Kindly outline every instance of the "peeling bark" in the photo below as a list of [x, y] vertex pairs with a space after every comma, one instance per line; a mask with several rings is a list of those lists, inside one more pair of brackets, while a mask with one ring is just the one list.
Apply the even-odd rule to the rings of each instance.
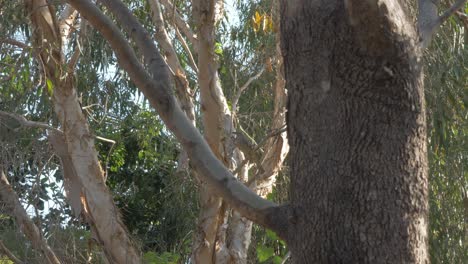
[[33, 248], [41, 253], [45, 259], [46, 263], [53, 264], [60, 264], [60, 261], [40, 233], [39, 229], [29, 217], [26, 211], [21, 204], [18, 196], [12, 188], [9, 183], [4, 173], [3, 168], [0, 167], [0, 195], [1, 199], [5, 205], [11, 216], [15, 218], [17, 224], [25, 236], [31, 241]]
[[[289, 151], [289, 146], [286, 131], [283, 131], [269, 138], [265, 146], [265, 151], [261, 161], [261, 171], [252, 181], [248, 181], [249, 187], [262, 197], [266, 197], [271, 192], [276, 181], [277, 176]], [[276, 34], [276, 80], [274, 88], [274, 109], [271, 130], [276, 131], [282, 129], [286, 122], [286, 106], [287, 96], [285, 87], [283, 58], [281, 53], [280, 44], [279, 1], [274, 0], [272, 12], [278, 15], [273, 15], [275, 26], [278, 30]], [[231, 258], [231, 263], [242, 264], [247, 262], [248, 249], [250, 245], [252, 228], [252, 222], [241, 216], [238, 212], [233, 212], [233, 216], [231, 220], [230, 226], [232, 233], [228, 242]]]
[[[219, 160], [223, 162], [225, 166], [229, 166], [230, 161], [228, 156], [227, 145], [229, 139], [232, 131], [232, 120], [225, 96], [224, 96], [217, 71], [218, 67], [215, 52], [215, 27], [220, 18], [218, 10], [222, 9], [223, 1], [215, 0], [201, 0], [193, 2], [193, 14], [197, 22], [199, 39], [198, 44], [198, 80], [200, 88], [201, 107], [204, 132], [204, 137], [211, 149]], [[226, 209], [221, 198], [212, 195], [206, 185], [202, 185], [201, 192], [201, 206], [198, 225], [193, 246], [194, 249], [192, 255], [195, 263], [216, 263], [226, 258], [228, 254], [225, 242], [226, 235], [224, 226], [226, 221]]]
[[[64, 60], [61, 36], [53, 7], [45, 0], [32, 0], [27, 2], [28, 11], [34, 28], [33, 36], [40, 55], [46, 76], [53, 84], [52, 100], [55, 112], [61, 124], [72, 168], [64, 168], [74, 171], [63, 176], [72, 175], [79, 177], [82, 186], [73, 186], [72, 190], [80, 190], [81, 209], [85, 212], [85, 219], [92, 229], [97, 239], [102, 245], [107, 258], [113, 263], [140, 263], [140, 257], [138, 252], [131, 241], [127, 231], [121, 220], [118, 210], [113, 201], [112, 196], [105, 184], [104, 176], [97, 156], [97, 152], [94, 146], [94, 138], [90, 131], [78, 101], [75, 85], [75, 77], [63, 68]], [[76, 198], [77, 194], [73, 194], [71, 198], [75, 213], [77, 212]], [[77, 183], [76, 179], [69, 179], [69, 183]]]
[[146, 65], [150, 75], [136, 57], [134, 52], [120, 31], [111, 20], [107, 17], [93, 4], [87, 0], [68, 0], [80, 13], [86, 19], [97, 29], [101, 32], [113, 49], [121, 67], [127, 72], [132, 80], [148, 99], [150, 103], [157, 111], [167, 126], [174, 134], [187, 152], [200, 178], [208, 184], [213, 195], [219, 195], [246, 217], [277, 232], [281, 238], [286, 234], [287, 226], [288, 208], [278, 206], [272, 202], [261, 198], [235, 179], [233, 175], [215, 156], [199, 132], [190, 122], [180, 108], [171, 92], [170, 78], [167, 66], [148, 34], [123, 3], [117, 0], [113, 1], [106, 1], [106, 5], [122, 24], [123, 28], [135, 42], [139, 49], [143, 53]]

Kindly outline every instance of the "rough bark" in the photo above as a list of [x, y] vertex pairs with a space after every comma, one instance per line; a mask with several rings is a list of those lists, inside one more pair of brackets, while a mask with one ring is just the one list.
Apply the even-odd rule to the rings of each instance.
[[[63, 67], [65, 63], [62, 48], [62, 43], [59, 25], [56, 20], [54, 8], [45, 0], [32, 0], [26, 2], [31, 21], [34, 27], [33, 35], [35, 48], [39, 49], [40, 60], [47, 78], [53, 84], [52, 99], [54, 109], [62, 127], [66, 143], [67, 150], [73, 167], [73, 174], [68, 173], [63, 176], [76, 175], [80, 178], [81, 186], [73, 186], [74, 190], [81, 189], [80, 199], [82, 204], [80, 209], [75, 207], [74, 212], [84, 209], [86, 221], [91, 227], [97, 239], [102, 245], [107, 258], [113, 263], [140, 263], [140, 257], [138, 251], [134, 248], [126, 229], [121, 220], [118, 210], [113, 201], [112, 196], [105, 184], [103, 172], [100, 165], [94, 145], [94, 138], [90, 131], [78, 101], [75, 85], [76, 80], [71, 70]], [[74, 183], [76, 179], [70, 179], [68, 183]], [[77, 204], [72, 202], [72, 206]], [[77, 199], [71, 198], [73, 201]]]
[[[38, 251], [42, 254], [44, 258], [46, 263], [53, 264], [60, 264], [60, 261], [42, 236], [38, 228], [30, 218], [25, 210], [22, 206], [18, 196], [12, 188], [9, 183], [4, 173], [3, 168], [0, 167], [0, 196], [2, 201], [5, 205], [10, 214], [15, 218], [16, 222], [20, 229], [23, 233], [31, 242], [34, 249]], [[22, 263], [16, 260], [14, 261], [18, 263]]]
[[289, 141], [291, 146], [291, 204], [293, 213], [287, 239], [295, 263], [428, 263], [427, 244], [428, 183], [427, 178], [426, 132], [421, 63], [417, 34], [398, 1], [352, 1], [324, 0], [320, 1], [290, 0], [282, 2], [282, 47], [285, 64], [285, 74], [289, 93], [288, 120]]

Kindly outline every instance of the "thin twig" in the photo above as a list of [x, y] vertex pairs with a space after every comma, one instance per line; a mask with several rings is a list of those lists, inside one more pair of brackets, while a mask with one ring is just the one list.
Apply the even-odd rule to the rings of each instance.
[[197, 51], [198, 41], [196, 34], [191, 30], [189, 26], [180, 15], [177, 10], [171, 2], [170, 0], [160, 0], [160, 2], [166, 9], [167, 10], [172, 10], [174, 11], [173, 15], [175, 23], [177, 26], [188, 39], [192, 44], [194, 47]]
[[266, 143], [267, 140], [271, 137], [273, 137], [283, 133], [283, 132], [287, 131], [286, 124], [281, 127], [277, 129], [272, 130], [272, 132], [271, 132], [266, 136], [258, 143], [256, 148], [255, 151], [257, 150]]
[[440, 16], [438, 20], [440, 21], [439, 26], [443, 23], [452, 15], [457, 11], [462, 8], [467, 0], [459, 0], [456, 2], [450, 7]]
[[233, 97], [232, 106], [233, 112], [237, 112], [237, 105], [240, 98], [242, 94], [249, 86], [253, 81], [259, 78], [264, 71], [266, 67], [262, 67], [260, 71], [255, 75], [249, 78], [245, 84], [238, 90], [234, 98]]
[[31, 48], [31, 47], [24, 43], [16, 40], [15, 39], [7, 38], [1, 38], [0, 41], [0, 43], [4, 43], [15, 46], [25, 49], [27, 49]]
[[288, 252], [283, 259], [281, 263], [281, 264], [285, 264], [288, 259], [290, 258], [291, 253], [289, 250]]
[[184, 49], [187, 53], [189, 60], [191, 68], [193, 69], [196, 74], [198, 74], [198, 68], [191, 51], [187, 43], [184, 38], [181, 34], [177, 26], [178, 25], [173, 24], [173, 27], [175, 31], [177, 38], [181, 44]]
[[45, 123], [40, 122], [32, 121], [27, 120], [26, 118], [20, 115], [15, 114], [7, 112], [1, 111], [0, 112], [0, 116], [4, 116], [12, 118], [19, 122], [20, 125], [25, 127], [38, 128], [46, 129], [56, 131], [60, 133], [62, 133], [62, 131]]
[[[265, 142], [271, 137], [273, 137], [282, 133], [286, 131], [285, 124], [284, 126], [278, 129], [273, 130], [272, 132], [267, 135], [258, 143], [256, 147], [253, 151], [258, 151]], [[249, 161], [248, 159], [244, 159], [238, 167], [234, 170], [232, 174], [235, 175], [237, 175], [240, 171], [247, 163]], [[257, 177], [254, 177], [252, 180], [248, 181], [247, 185], [249, 185], [250, 182], [255, 181]]]

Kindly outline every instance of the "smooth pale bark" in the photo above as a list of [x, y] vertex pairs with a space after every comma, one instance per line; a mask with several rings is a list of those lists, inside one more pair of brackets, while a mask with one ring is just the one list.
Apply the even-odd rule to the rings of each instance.
[[[271, 192], [277, 176], [289, 151], [289, 146], [286, 131], [279, 132], [285, 125], [287, 93], [286, 93], [284, 76], [283, 59], [281, 54], [280, 43], [279, 3], [279, 1], [274, 0], [272, 10], [276, 31], [276, 61], [275, 65], [276, 77], [276, 81], [274, 87], [274, 109], [271, 129], [275, 134], [266, 141], [264, 154], [261, 160], [261, 167], [263, 172], [255, 176], [255, 179], [249, 181], [249, 187], [254, 190], [260, 196], [265, 197]], [[247, 263], [248, 250], [251, 242], [252, 222], [242, 216], [237, 212], [233, 212], [230, 224], [230, 234], [228, 243], [231, 259], [231, 263]], [[237, 109], [237, 99], [233, 101], [233, 109]], [[251, 79], [248, 80], [247, 85]]]
[[[81, 189], [81, 209], [75, 208], [75, 212], [83, 209], [86, 221], [90, 226], [96, 238], [102, 245], [107, 258], [113, 263], [140, 263], [140, 257], [138, 252], [131, 241], [126, 229], [121, 220], [118, 210], [113, 201], [112, 196], [105, 184], [103, 172], [100, 165], [94, 145], [94, 138], [90, 131], [78, 101], [75, 86], [75, 79], [72, 72], [68, 72], [63, 66], [64, 62], [61, 36], [58, 24], [55, 17], [55, 13], [51, 5], [44, 0], [27, 1], [31, 21], [34, 27], [34, 46], [40, 48], [39, 53], [46, 77], [53, 85], [52, 100], [55, 112], [62, 126], [67, 148], [73, 167], [73, 171], [80, 179], [82, 186], [73, 186], [74, 189]], [[70, 178], [71, 183], [77, 182]], [[76, 206], [75, 201], [71, 204]], [[72, 197], [72, 201], [77, 200]]]
[[[192, 98], [193, 92], [189, 85], [185, 71], [182, 67], [165, 27], [160, 5], [158, 0], [150, 0], [149, 3], [152, 13], [153, 22], [156, 28], [155, 38], [165, 55], [167, 63], [175, 79], [175, 88], [177, 97], [182, 109], [195, 127], [196, 125], [195, 114], [195, 110]], [[189, 169], [189, 162], [187, 154], [183, 149], [178, 158], [178, 171], [185, 171]]]
[[419, 39], [412, 22], [407, 17], [399, 1], [288, 0], [282, 2], [282, 49], [284, 57], [286, 82], [289, 94], [288, 113], [288, 135], [291, 148], [291, 203], [294, 213], [290, 223], [287, 239], [294, 263], [428, 263], [427, 240], [428, 186], [426, 142], [426, 125]]
[[150, 103], [158, 112], [168, 129], [172, 131], [189, 155], [190, 159], [200, 178], [207, 182], [213, 195], [218, 195], [228, 202], [246, 217], [277, 232], [280, 236], [284, 237], [287, 224], [287, 207], [281, 207], [270, 201], [261, 198], [235, 179], [233, 175], [215, 156], [199, 132], [190, 122], [177, 103], [171, 91], [170, 78], [167, 66], [148, 34], [123, 3], [117, 0], [111, 1], [106, 1], [106, 5], [122, 24], [124, 29], [134, 41], [144, 56], [146, 66], [151, 75], [146, 71], [123, 35], [113, 22], [100, 11], [94, 4], [87, 0], [68, 0], [80, 13], [86, 19], [98, 30], [102, 33], [114, 51], [121, 67], [125, 70], [138, 88], [148, 99]]
[[38, 228], [30, 218], [25, 210], [22, 206], [18, 196], [9, 183], [5, 175], [2, 167], [0, 167], [0, 194], [1, 200], [11, 216], [15, 217], [16, 223], [20, 229], [23, 233], [31, 242], [34, 249], [38, 251], [42, 254], [44, 258], [46, 263], [53, 264], [60, 264], [60, 261], [42, 236]]
[[[217, 0], [198, 0], [193, 2], [193, 14], [198, 26], [198, 82], [200, 89], [200, 95], [202, 118], [204, 130], [204, 137], [211, 149], [215, 154], [217, 158], [223, 162], [225, 166], [229, 166], [230, 159], [227, 147], [232, 131], [232, 117], [225, 97], [223, 93], [217, 70], [219, 65], [216, 60], [215, 47], [215, 37], [216, 25], [221, 17], [219, 13], [222, 8], [223, 1]], [[200, 213], [197, 227], [194, 239], [192, 257], [195, 263], [225, 263], [228, 256], [225, 240], [226, 236], [226, 207], [220, 197], [214, 196], [209, 191], [207, 184], [202, 184], [200, 195]]]
[[280, 132], [286, 126], [286, 111], [287, 93], [285, 85], [283, 56], [280, 49], [281, 34], [280, 36], [281, 28], [279, 18], [279, 0], [274, 0], [273, 7], [274, 20], [275, 28], [277, 29], [276, 38], [276, 69], [276, 80], [274, 88], [274, 109], [271, 127], [271, 132], [277, 133], [270, 137], [265, 145], [266, 150], [262, 162], [263, 173], [257, 176], [253, 187], [260, 196], [264, 197], [273, 190], [272, 188], [276, 181], [276, 177], [281, 168], [286, 157], [289, 151], [289, 145], [287, 139], [287, 135], [286, 131]]
[[[151, 73], [162, 78], [157, 82], [147, 74], [120, 32], [97, 8], [87, 1], [70, 0], [104, 35], [115, 51], [120, 63], [158, 111], [163, 119], [185, 147], [201, 176], [213, 187], [212, 192], [222, 196], [243, 214], [254, 220], [271, 227], [288, 240], [296, 263], [329, 262], [381, 263], [390, 261], [403, 262], [422, 262], [427, 261], [425, 239], [425, 219], [427, 208], [427, 179], [425, 149], [425, 127], [421, 80], [416, 35], [406, 21], [404, 13], [395, 2], [378, 1], [384, 5], [369, 7], [356, 1], [358, 9], [345, 9], [343, 1], [284, 1], [282, 33], [286, 79], [291, 92], [288, 118], [293, 157], [293, 179], [292, 211], [286, 221], [281, 209], [260, 199], [233, 180], [232, 176], [214, 156], [177, 105], [170, 93], [168, 78], [163, 71], [165, 65], [157, 54], [148, 54], [145, 45], [152, 45], [145, 38], [145, 32], [128, 19], [122, 20], [129, 27], [128, 32], [143, 52], [148, 67], [163, 70]], [[274, 223], [268, 222], [268, 216], [278, 217]], [[369, 23], [359, 17], [368, 17]]]
[[418, 0], [419, 13], [418, 14], [418, 27], [421, 44], [422, 48], [427, 48], [429, 45], [435, 33], [444, 22], [453, 14], [464, 6], [467, 0], [458, 0], [443, 13], [439, 17], [438, 11], [438, 7], [440, 3], [440, 0]]
[[174, 15], [174, 21], [177, 27], [188, 40], [192, 45], [195, 51], [199, 50], [198, 49], [197, 44], [198, 46], [198, 38], [196, 34], [191, 30], [189, 26], [184, 20], [180, 14], [178, 13], [176, 8], [174, 8], [174, 7], [170, 0], [160, 0], [160, 2], [166, 9], [167, 10], [175, 10], [176, 12], [172, 15]]
[[[251, 221], [244, 217], [238, 212], [234, 210], [232, 210], [228, 228], [227, 233], [227, 247], [230, 254], [225, 258], [223, 263], [247, 263], [248, 249], [250, 245], [251, 241], [252, 221]], [[249, 170], [248, 168], [248, 164], [244, 164], [238, 173], [238, 179], [244, 182], [248, 182], [248, 174]], [[237, 167], [245, 158], [243, 154], [240, 150], [236, 149], [234, 152], [234, 158], [237, 162], [236, 161]]]

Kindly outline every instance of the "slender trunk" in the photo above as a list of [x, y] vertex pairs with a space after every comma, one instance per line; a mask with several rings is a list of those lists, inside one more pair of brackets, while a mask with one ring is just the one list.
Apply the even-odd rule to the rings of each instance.
[[285, 74], [289, 93], [288, 116], [289, 141], [291, 145], [291, 205], [294, 211], [287, 240], [295, 263], [428, 263], [427, 244], [427, 186], [426, 129], [420, 54], [414, 27], [397, 1], [359, 1], [324, 0], [320, 1], [297, 0], [282, 2], [282, 45], [285, 64]]
[[[83, 214], [86, 221], [90, 226], [96, 238], [102, 245], [107, 258], [113, 263], [140, 263], [139, 253], [135, 248], [121, 219], [119, 212], [105, 183], [104, 174], [99, 162], [94, 144], [94, 139], [79, 104], [76, 92], [76, 80], [73, 74], [73, 63], [69, 64], [70, 69], [66, 69], [62, 48], [61, 36], [54, 9], [46, 0], [30, 0], [27, 7], [34, 29], [33, 33], [34, 45], [38, 50], [47, 80], [51, 83], [49, 87], [55, 112], [59, 120], [63, 130], [67, 149], [73, 169], [73, 174], [78, 176], [81, 181], [74, 181], [77, 179], [70, 179], [69, 183], [80, 182], [81, 186], [74, 186], [73, 189], [80, 191], [81, 208], [75, 208], [74, 212], [83, 210]], [[72, 201], [76, 200], [75, 196]]]
[[[215, 47], [215, 34], [216, 24], [222, 14], [223, 1], [215, 0], [201, 0], [194, 2], [193, 12], [199, 26], [198, 31], [198, 67], [199, 71], [198, 76], [200, 91], [202, 116], [204, 131], [204, 136], [211, 149], [218, 159], [228, 166], [228, 156], [226, 145], [232, 129], [232, 123], [231, 114], [224, 96], [217, 71], [218, 67], [214, 51]], [[194, 248], [192, 256], [195, 263], [216, 263], [216, 258], [225, 258], [226, 254], [225, 235], [226, 208], [221, 198], [213, 195], [206, 185], [203, 184], [200, 192], [201, 202], [200, 215], [198, 221], [198, 225], [193, 247]]]
[[12, 216], [15, 218], [16, 222], [23, 233], [31, 242], [34, 249], [40, 252], [44, 257], [46, 263], [53, 264], [59, 264], [61, 263], [55, 254], [49, 246], [46, 241], [42, 236], [38, 228], [30, 218], [27, 214], [26, 210], [22, 206], [18, 196], [9, 183], [6, 177], [2, 168], [0, 166], [0, 196], [2, 201]]
[[[274, 108], [271, 129], [274, 135], [268, 139], [265, 145], [265, 153], [261, 161], [263, 173], [256, 175], [256, 179], [250, 182], [249, 187], [254, 190], [260, 196], [265, 197], [271, 192], [276, 181], [277, 176], [289, 151], [289, 145], [287, 139], [287, 134], [285, 131], [281, 132], [286, 122], [286, 104], [287, 96], [285, 87], [283, 59], [281, 54], [280, 43], [279, 0], [274, 0], [272, 10], [275, 26], [278, 29], [276, 35], [276, 61], [275, 65], [276, 77], [276, 81], [274, 87]], [[231, 263], [241, 264], [247, 262], [248, 250], [251, 242], [252, 222], [241, 216], [238, 212], [233, 212], [233, 216], [230, 223], [230, 240], [228, 241], [231, 258]]]

